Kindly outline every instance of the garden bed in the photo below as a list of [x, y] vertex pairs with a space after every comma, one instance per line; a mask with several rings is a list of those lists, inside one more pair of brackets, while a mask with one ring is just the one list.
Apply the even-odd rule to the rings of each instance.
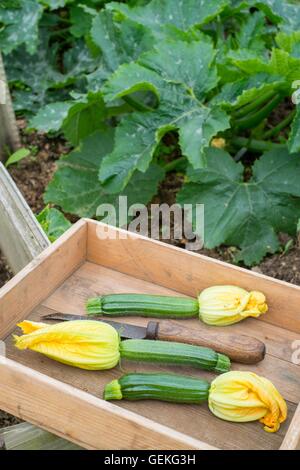
[[[29, 134], [24, 131], [25, 123], [22, 119], [18, 121], [24, 146], [34, 147], [36, 150], [36, 155], [32, 158], [27, 159], [10, 168], [10, 173], [34, 213], [41, 211], [44, 207], [43, 195], [46, 187], [51, 179], [55, 169], [55, 164], [61, 155], [68, 153], [69, 147], [62, 138], [50, 139], [46, 135], [36, 132]], [[283, 247], [290, 243], [290, 248], [284, 252], [266, 257], [262, 263], [252, 269], [275, 278], [300, 285], [300, 250], [297, 239], [281, 234], [281, 242]], [[176, 194], [182, 183], [182, 179], [174, 173], [171, 173], [161, 185], [158, 194], [153, 201], [155, 203], [167, 203], [171, 205], [175, 202]], [[221, 247], [213, 250], [204, 249], [199, 252], [207, 256], [231, 263], [234, 249], [226, 247]], [[7, 272], [3, 262], [0, 266], [0, 282], [7, 276]], [[184, 248], [184, 244], [177, 240], [171, 239], [165, 241], [174, 245]], [[73, 222], [77, 220], [75, 216], [66, 216]]]

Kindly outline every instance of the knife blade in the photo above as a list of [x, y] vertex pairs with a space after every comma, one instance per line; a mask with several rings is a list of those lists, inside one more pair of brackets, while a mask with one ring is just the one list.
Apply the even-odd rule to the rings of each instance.
[[[156, 339], [155, 336], [156, 328], [158, 328], [158, 322], [149, 322], [147, 327], [138, 326], [104, 319], [98, 316], [96, 316], [88, 315], [90, 316], [62, 313], [57, 312], [43, 316], [42, 319], [45, 320], [68, 321], [87, 320], [100, 321], [110, 325], [115, 328], [123, 339]], [[153, 334], [150, 332], [153, 331]]]
[[115, 328], [123, 339], [146, 339], [176, 342], [191, 344], [197, 346], [207, 347], [213, 349], [217, 352], [227, 355], [233, 361], [246, 364], [255, 364], [263, 360], [266, 352], [265, 344], [261, 341], [254, 337], [232, 333], [219, 328], [213, 328], [200, 323], [197, 329], [188, 328], [179, 324], [180, 323], [166, 320], [160, 321], [149, 321], [145, 327], [128, 324], [104, 319], [98, 316], [85, 316], [57, 312], [41, 317], [45, 320], [67, 321], [82, 320], [91, 320], [100, 321], [109, 324]]

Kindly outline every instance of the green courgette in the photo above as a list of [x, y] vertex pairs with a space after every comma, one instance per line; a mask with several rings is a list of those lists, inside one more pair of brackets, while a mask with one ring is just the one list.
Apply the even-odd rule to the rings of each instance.
[[168, 318], [183, 318], [198, 317], [199, 313], [199, 303], [197, 299], [182, 297], [161, 296], [157, 295], [125, 294], [111, 294], [89, 299], [87, 303], [87, 312], [91, 315], [96, 315], [98, 314], [114, 316], [121, 316], [136, 315], [154, 317], [168, 316]]
[[154, 373], [131, 373], [123, 376], [117, 380], [114, 380], [106, 385], [104, 392], [104, 400], [139, 400], [150, 399], [177, 403], [196, 404], [200, 404], [208, 401], [210, 385], [207, 381], [202, 379], [172, 374]]
[[221, 373], [230, 371], [230, 360], [227, 356], [220, 354], [209, 348], [181, 343], [163, 341], [141, 340], [129, 339], [131, 340], [125, 340], [120, 343], [120, 356], [125, 359], [135, 361], [188, 366]]

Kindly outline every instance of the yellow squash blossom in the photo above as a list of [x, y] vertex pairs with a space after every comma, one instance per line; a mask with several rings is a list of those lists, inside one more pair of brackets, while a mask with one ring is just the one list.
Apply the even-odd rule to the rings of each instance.
[[213, 138], [211, 142], [211, 147], [222, 149], [224, 149], [226, 146], [226, 140], [223, 138]]
[[199, 315], [201, 320], [209, 325], [224, 326], [236, 323], [248, 317], [258, 317], [262, 314], [266, 313], [268, 309], [265, 296], [261, 292], [255, 291], [249, 292], [241, 288], [234, 286], [215, 286], [203, 290], [199, 296]]
[[14, 336], [17, 348], [22, 350], [26, 349], [30, 349], [62, 363], [76, 367], [89, 370], [99, 370], [110, 369], [114, 367], [118, 364], [120, 358], [119, 345], [120, 341], [117, 331], [111, 326], [102, 322], [87, 320], [79, 320], [77, 321], [65, 322], [52, 325], [28, 321], [24, 321], [18, 325], [22, 330], [24, 334], [22, 337]]
[[287, 407], [285, 401], [272, 383], [267, 379], [250, 372], [232, 371], [221, 375], [212, 382], [209, 394], [209, 407], [212, 413], [223, 420], [238, 422], [247, 422], [257, 420], [264, 424], [264, 429], [268, 432], [276, 432], [279, 428], [281, 423], [285, 421], [287, 416]]

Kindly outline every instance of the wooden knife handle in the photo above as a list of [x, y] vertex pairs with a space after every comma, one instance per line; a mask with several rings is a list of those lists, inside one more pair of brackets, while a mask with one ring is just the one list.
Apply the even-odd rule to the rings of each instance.
[[233, 361], [246, 364], [254, 364], [263, 360], [266, 352], [265, 344], [259, 340], [251, 336], [234, 334], [229, 332], [218, 331], [218, 328], [207, 327], [206, 325], [199, 324], [199, 329], [189, 329], [176, 323], [170, 321], [154, 322], [148, 324], [149, 338], [166, 341], [179, 342], [211, 348], [218, 352], [226, 355]]

